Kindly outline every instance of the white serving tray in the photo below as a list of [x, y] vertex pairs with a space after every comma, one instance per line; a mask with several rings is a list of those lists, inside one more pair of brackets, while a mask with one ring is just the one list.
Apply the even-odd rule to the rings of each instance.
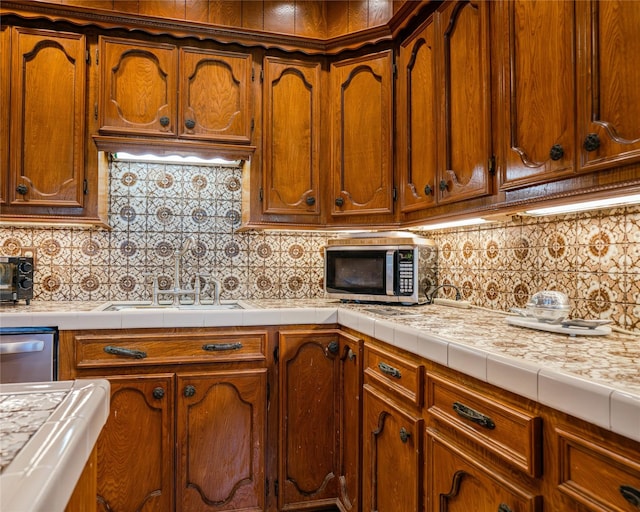
[[508, 324], [521, 327], [573, 336], [581, 335], [590, 336], [601, 336], [611, 334], [611, 327], [607, 326], [600, 326], [593, 328], [577, 327], [575, 326], [565, 327], [559, 324], [552, 324], [538, 321], [537, 319], [518, 316], [510, 316], [506, 318]]

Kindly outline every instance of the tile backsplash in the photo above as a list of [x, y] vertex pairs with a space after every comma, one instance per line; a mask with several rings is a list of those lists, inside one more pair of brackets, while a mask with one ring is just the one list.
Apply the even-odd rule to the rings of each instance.
[[[198, 272], [221, 282], [221, 298], [322, 298], [323, 246], [332, 233], [271, 231], [259, 232], [237, 232], [241, 217], [241, 169], [230, 167], [113, 161], [110, 166], [110, 231], [96, 228], [6, 227], [0, 229], [0, 253], [7, 255], [18, 254], [21, 247], [36, 247], [35, 300], [145, 300], [151, 297], [144, 273], [159, 275], [160, 289], [174, 287], [174, 253], [190, 235], [196, 241], [182, 258], [181, 286], [192, 285]], [[466, 299], [479, 306], [503, 310], [524, 305], [531, 294], [543, 289], [558, 289], [568, 294], [573, 304], [572, 317], [612, 319], [619, 327], [640, 331], [640, 207], [631, 207], [555, 217], [541, 218], [514, 217], [512, 221], [431, 233], [439, 247], [439, 282], [458, 285]], [[453, 290], [446, 288], [439, 291], [440, 296], [453, 296]], [[202, 290], [207, 296], [211, 287]]]

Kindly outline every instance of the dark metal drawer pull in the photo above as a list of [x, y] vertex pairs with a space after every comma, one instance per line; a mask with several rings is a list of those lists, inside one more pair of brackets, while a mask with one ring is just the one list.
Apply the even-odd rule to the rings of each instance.
[[454, 411], [460, 416], [488, 429], [492, 430], [495, 428], [495, 424], [493, 420], [489, 417], [470, 408], [458, 402], [454, 402], [453, 407]]
[[143, 359], [147, 357], [147, 353], [143, 351], [112, 346], [105, 346], [103, 350], [107, 353], [115, 355], [133, 358], [138, 359]]
[[621, 485], [619, 489], [620, 492], [626, 501], [627, 501], [632, 505], [639, 509], [640, 509], [640, 490], [630, 486], [625, 485]]
[[233, 343], [207, 344], [203, 345], [202, 349], [206, 351], [216, 351], [235, 350], [240, 350], [243, 346], [241, 342], [235, 342]]
[[400, 379], [401, 377], [401, 372], [397, 369], [383, 362], [379, 362], [378, 365], [379, 369], [384, 373], [392, 377]]

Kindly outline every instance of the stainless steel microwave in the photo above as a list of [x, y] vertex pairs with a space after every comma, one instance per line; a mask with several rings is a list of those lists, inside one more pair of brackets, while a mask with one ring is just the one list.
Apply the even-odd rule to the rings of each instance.
[[434, 241], [411, 233], [395, 232], [364, 234], [329, 240], [324, 249], [324, 287], [327, 297], [351, 301], [414, 304], [426, 302], [426, 291], [437, 285], [437, 248]]

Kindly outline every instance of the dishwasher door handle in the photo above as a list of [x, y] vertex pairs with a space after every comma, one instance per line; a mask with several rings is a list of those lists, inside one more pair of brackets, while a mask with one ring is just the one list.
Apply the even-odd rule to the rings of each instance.
[[0, 355], [11, 354], [27, 353], [36, 352], [43, 352], [45, 343], [44, 341], [36, 340], [26, 340], [28, 341], [12, 342], [6, 342], [0, 343]]

